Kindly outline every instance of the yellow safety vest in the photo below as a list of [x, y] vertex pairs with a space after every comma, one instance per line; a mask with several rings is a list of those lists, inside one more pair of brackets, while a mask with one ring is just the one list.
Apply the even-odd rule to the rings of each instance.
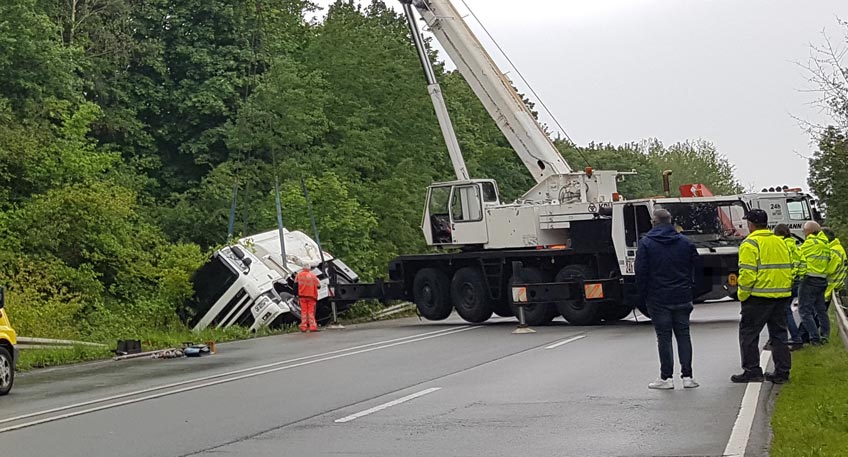
[[823, 233], [819, 232], [817, 233], [808, 235], [800, 248], [806, 268], [805, 275], [811, 277], [827, 278], [827, 271], [831, 256], [830, 247], [828, 246], [829, 242]]
[[837, 237], [828, 244], [831, 250], [831, 259], [828, 266], [828, 284], [825, 295], [826, 300], [830, 300], [834, 290], [841, 290], [844, 286], [846, 275], [846, 252], [838, 239]]
[[793, 277], [797, 279], [802, 278], [806, 269], [800, 250], [795, 239], [791, 236], [790, 236], [783, 239], [790, 253], [790, 258], [793, 268]]
[[780, 238], [767, 229], [753, 231], [740, 245], [739, 256], [738, 298], [743, 302], [750, 297], [777, 298], [783, 298], [790, 297], [793, 280], [793, 264], [786, 243]]

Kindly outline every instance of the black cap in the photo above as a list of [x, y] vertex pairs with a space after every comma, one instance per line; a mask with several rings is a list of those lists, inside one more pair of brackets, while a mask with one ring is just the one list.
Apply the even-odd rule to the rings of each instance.
[[742, 218], [752, 223], [759, 225], [763, 225], [768, 223], [768, 214], [764, 210], [760, 209], [752, 209]]

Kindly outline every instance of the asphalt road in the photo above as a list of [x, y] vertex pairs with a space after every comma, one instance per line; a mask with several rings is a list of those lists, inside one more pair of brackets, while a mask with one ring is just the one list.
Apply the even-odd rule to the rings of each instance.
[[[645, 386], [659, 374], [655, 341], [651, 324], [629, 321], [594, 327], [572, 327], [561, 322], [529, 335], [512, 335], [514, 320], [501, 319], [475, 327], [454, 318], [438, 323], [408, 319], [356, 326], [340, 331], [277, 336], [221, 345], [217, 355], [196, 359], [103, 362], [21, 375], [12, 394], [0, 399], [0, 450], [7, 456], [281, 456], [517, 456], [721, 456], [727, 445], [746, 386], [730, 384], [728, 376], [740, 370], [737, 339], [738, 302], [699, 305], [693, 315], [696, 389], [672, 391], [650, 391]], [[757, 456], [766, 441], [765, 415], [760, 414], [748, 450]]]

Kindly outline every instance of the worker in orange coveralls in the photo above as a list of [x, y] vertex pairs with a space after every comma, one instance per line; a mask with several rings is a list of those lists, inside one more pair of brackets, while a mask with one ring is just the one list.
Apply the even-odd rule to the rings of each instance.
[[319, 280], [316, 275], [312, 273], [308, 266], [304, 266], [302, 270], [297, 273], [296, 280], [298, 287], [298, 294], [301, 311], [301, 321], [300, 328], [301, 332], [312, 331], [318, 331], [315, 315], [318, 296]]

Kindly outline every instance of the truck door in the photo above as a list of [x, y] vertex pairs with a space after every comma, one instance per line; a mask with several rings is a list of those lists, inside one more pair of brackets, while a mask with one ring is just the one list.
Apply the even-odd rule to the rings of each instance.
[[428, 192], [427, 201], [422, 229], [424, 233], [428, 245], [450, 245], [452, 242], [452, 233], [450, 217], [450, 203], [452, 186], [431, 186]]
[[623, 209], [625, 247], [625, 274], [635, 274], [635, 260], [638, 242], [652, 227], [651, 216], [646, 202], [641, 204], [627, 204]]
[[465, 245], [484, 244], [488, 242], [487, 229], [483, 211], [483, 202], [479, 183], [472, 183], [454, 186], [451, 193], [450, 208], [451, 227], [452, 241], [454, 245]]

